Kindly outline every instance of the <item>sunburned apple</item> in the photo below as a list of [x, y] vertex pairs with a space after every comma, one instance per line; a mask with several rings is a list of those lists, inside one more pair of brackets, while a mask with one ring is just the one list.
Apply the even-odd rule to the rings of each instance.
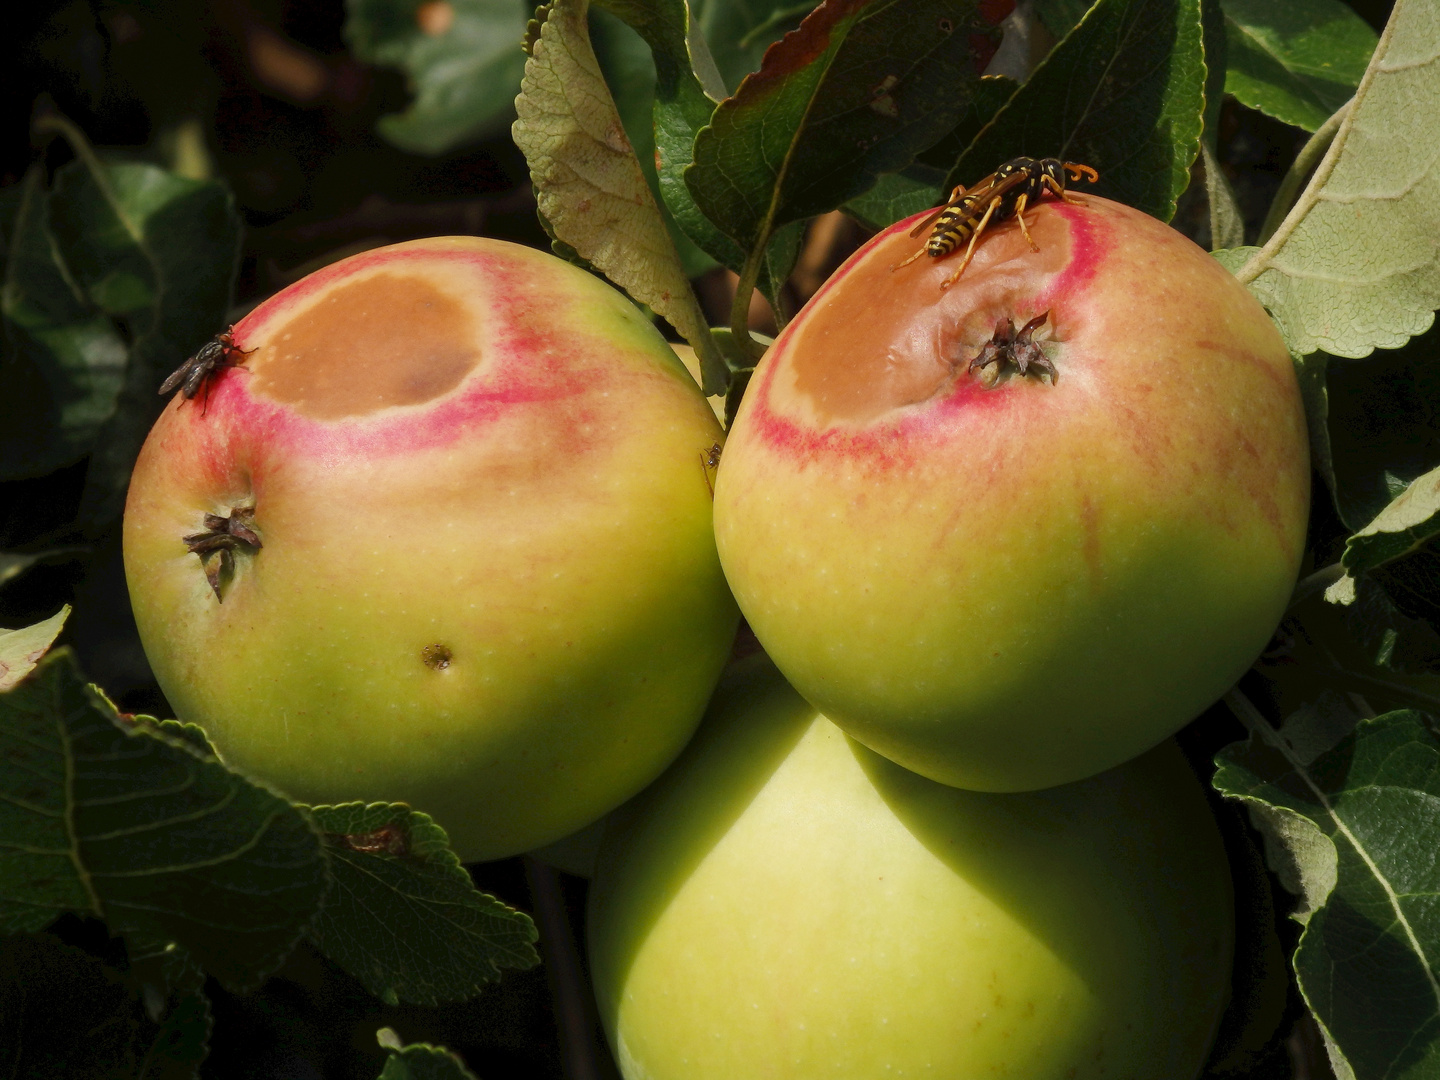
[[883, 1077], [1042, 1080], [1189, 1080], [1199, 1072], [1228, 994], [1232, 961], [1233, 903], [1224, 849], [1200, 788], [1172, 743], [1095, 778], [1032, 794], [977, 793], [937, 784], [902, 769], [849, 739], [784, 683], [762, 658], [753, 658], [726, 678], [698, 735], [669, 773], [608, 818], [590, 901], [590, 951], [600, 1011], [626, 1080], [871, 1080]]
[[722, 564], [746, 618], [773, 659], [800, 692], [865, 745], [935, 780], [981, 790], [1027, 790], [1085, 777], [1130, 758], [1171, 734], [1222, 693], [1260, 653], [1281, 617], [1301, 563], [1308, 509], [1309, 470], [1303, 409], [1290, 357], [1264, 309], [1213, 258], [1164, 224], [1122, 205], [1085, 194], [1083, 206], [1048, 200], [1026, 214], [1034, 252], [1014, 219], [986, 232], [962, 278], [946, 291], [955, 256], [891, 269], [916, 250], [905, 221], [877, 237], [834, 275], [769, 351], [751, 382], [725, 449], [716, 485], [715, 523]]
[[738, 617], [715, 556], [706, 454], [723, 437], [709, 406], [666, 343], [629, 301], [593, 277], [546, 254], [491, 240], [443, 237], [370, 251], [321, 270], [263, 304], [234, 328], [227, 354], [190, 397], [176, 395], [151, 433], [134, 471], [125, 517], [125, 559], [135, 616], [157, 679], [180, 717], [202, 724], [226, 759], [305, 801], [402, 800], [437, 817], [465, 860], [495, 858], [543, 844], [582, 827], [640, 789], [677, 754], [695, 727], [728, 652]]

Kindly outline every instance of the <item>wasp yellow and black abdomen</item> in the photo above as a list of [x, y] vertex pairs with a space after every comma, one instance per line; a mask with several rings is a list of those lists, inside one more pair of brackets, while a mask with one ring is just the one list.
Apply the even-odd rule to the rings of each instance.
[[1030, 235], [1024, 216], [1026, 209], [1038, 204], [1047, 193], [1067, 202], [1079, 202], [1066, 192], [1067, 181], [1097, 181], [1098, 175], [1093, 167], [1054, 158], [1017, 157], [1001, 165], [996, 171], [969, 188], [957, 186], [945, 204], [916, 226], [911, 235], [917, 235], [929, 226], [932, 233], [921, 250], [892, 268], [897, 271], [925, 254], [937, 259], [951, 254], [962, 244], [966, 244], [966, 250], [958, 268], [940, 286], [946, 290], [958, 280], [971, 260], [977, 243], [989, 225], [1014, 217], [1032, 250], [1040, 250]]

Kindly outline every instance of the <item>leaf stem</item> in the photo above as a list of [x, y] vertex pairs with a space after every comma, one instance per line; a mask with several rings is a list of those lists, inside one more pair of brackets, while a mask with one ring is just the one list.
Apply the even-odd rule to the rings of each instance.
[[1353, 97], [1321, 125], [1302, 148], [1284, 177], [1268, 211], [1257, 240], [1263, 246], [1275, 233], [1296, 201], [1304, 182], [1328, 150], [1355, 101]]
[[711, 331], [705, 324], [702, 316], [698, 321], [700, 329], [688, 343], [693, 347], [699, 360], [702, 392], [707, 396], [718, 396], [727, 393], [733, 380], [731, 373], [722, 353]]
[[1341, 562], [1335, 562], [1315, 571], [1298, 582], [1287, 605], [1286, 611], [1287, 615], [1344, 576], [1345, 570]]
[[739, 276], [731, 309], [731, 328], [732, 338], [746, 354], [757, 361], [765, 350], [749, 334], [749, 314], [750, 302], [755, 290], [769, 237], [767, 230], [762, 230], [761, 239], [751, 250]]

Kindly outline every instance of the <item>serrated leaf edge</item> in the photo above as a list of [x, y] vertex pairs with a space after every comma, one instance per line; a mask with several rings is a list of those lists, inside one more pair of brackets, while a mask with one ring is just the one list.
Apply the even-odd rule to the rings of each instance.
[[1288, 744], [1255, 707], [1238, 689], [1233, 688], [1224, 695], [1224, 702], [1250, 732], [1252, 737], [1258, 736], [1286, 759], [1295, 775], [1303, 782], [1322, 809], [1334, 824], [1337, 832], [1344, 837], [1379, 884], [1390, 906], [1396, 923], [1402, 930], [1411, 948], [1420, 960], [1438, 1006], [1440, 1006], [1440, 982], [1428, 957], [1403, 909], [1391, 884], [1343, 819], [1334, 809], [1326, 794], [1312, 779], [1307, 768], [1301, 764]]

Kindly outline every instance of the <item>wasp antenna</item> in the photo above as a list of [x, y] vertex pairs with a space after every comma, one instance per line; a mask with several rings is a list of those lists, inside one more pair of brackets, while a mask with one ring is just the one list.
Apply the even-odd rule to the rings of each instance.
[[1085, 180], [1092, 183], [1098, 181], [1098, 173], [1094, 168], [1087, 165], [1070, 162], [1065, 162], [1064, 167], [1073, 181]]

